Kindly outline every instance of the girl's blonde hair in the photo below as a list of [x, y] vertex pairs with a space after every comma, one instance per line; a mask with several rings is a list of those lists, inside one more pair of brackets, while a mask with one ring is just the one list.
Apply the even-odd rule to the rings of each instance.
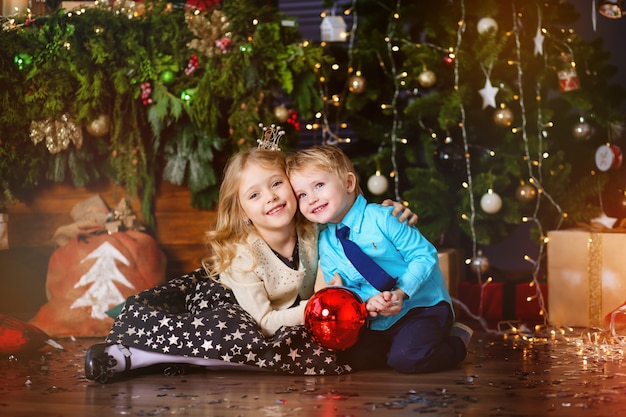
[[[243, 171], [252, 164], [267, 168], [281, 170], [286, 173], [286, 158], [284, 152], [252, 148], [234, 155], [226, 166], [220, 188], [215, 229], [206, 232], [207, 243], [209, 254], [203, 261], [203, 265], [209, 276], [216, 278], [220, 273], [229, 267], [236, 254], [236, 243], [245, 243], [248, 236], [257, 233], [254, 225], [248, 221], [239, 198], [239, 189]], [[303, 244], [315, 244], [316, 234], [315, 226], [306, 220], [298, 210], [296, 214], [296, 227], [298, 235]]]
[[303, 169], [307, 169], [313, 167], [323, 171], [331, 173], [335, 175], [340, 179], [345, 178], [348, 173], [353, 173], [356, 180], [355, 194], [363, 194], [358, 181], [358, 175], [352, 163], [345, 153], [336, 146], [330, 145], [318, 145], [306, 149], [300, 150], [288, 157], [286, 163], [287, 164], [286, 171], [288, 176], [299, 172]]

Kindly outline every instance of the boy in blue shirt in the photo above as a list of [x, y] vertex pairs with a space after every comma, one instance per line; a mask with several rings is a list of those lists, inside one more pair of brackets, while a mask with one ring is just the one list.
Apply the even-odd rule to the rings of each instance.
[[[322, 145], [296, 152], [288, 158], [287, 172], [302, 214], [310, 221], [327, 225], [319, 234], [319, 258], [325, 281], [329, 283], [336, 274], [341, 277], [342, 285], [354, 291], [365, 301], [370, 317], [368, 328], [363, 330], [356, 345], [340, 353], [355, 370], [387, 366], [403, 373], [418, 373], [433, 372], [453, 368], [465, 359], [472, 329], [460, 323], [455, 323], [451, 299], [438, 263], [437, 250], [417, 229], [398, 222], [386, 213], [390, 210], [377, 204], [369, 204], [363, 196], [352, 163], [340, 149], [334, 146]], [[337, 232], [343, 230], [344, 235], [349, 229], [349, 239], [353, 242], [378, 265], [363, 267], [363, 260], [350, 262], [347, 258], [353, 249], [345, 249]], [[369, 277], [372, 270], [376, 270], [376, 277]]]

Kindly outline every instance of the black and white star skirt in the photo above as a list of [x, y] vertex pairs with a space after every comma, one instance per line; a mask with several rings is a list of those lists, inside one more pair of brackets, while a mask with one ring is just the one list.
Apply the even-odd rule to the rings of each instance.
[[267, 370], [297, 375], [335, 375], [351, 372], [349, 365], [338, 362], [336, 352], [316, 344], [303, 326], [283, 326], [270, 338], [265, 337], [254, 320], [237, 302], [232, 292], [212, 280], [203, 277], [202, 268], [128, 298], [121, 313], [117, 316], [106, 341], [112, 343], [120, 343], [126, 346], [171, 355], [221, 360], [226, 362], [249, 365]]

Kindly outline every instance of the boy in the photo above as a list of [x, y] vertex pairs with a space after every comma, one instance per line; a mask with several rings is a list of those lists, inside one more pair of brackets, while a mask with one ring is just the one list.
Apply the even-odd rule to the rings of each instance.
[[[416, 373], [433, 372], [452, 368], [465, 359], [472, 329], [454, 321], [452, 302], [439, 267], [436, 248], [421, 235], [418, 229], [393, 221], [393, 216], [388, 216], [388, 209], [376, 204], [368, 204], [362, 194], [353, 165], [344, 153], [335, 146], [322, 145], [296, 152], [288, 158], [287, 172], [302, 214], [310, 221], [328, 225], [320, 232], [319, 245], [320, 266], [327, 282], [338, 273], [343, 285], [357, 293], [365, 302], [370, 316], [369, 327], [363, 330], [356, 345], [341, 353], [344, 360], [356, 370], [388, 365], [401, 373]], [[365, 253], [372, 259], [353, 260], [351, 243], [342, 242], [346, 235]], [[373, 260], [375, 265], [362, 265]]]

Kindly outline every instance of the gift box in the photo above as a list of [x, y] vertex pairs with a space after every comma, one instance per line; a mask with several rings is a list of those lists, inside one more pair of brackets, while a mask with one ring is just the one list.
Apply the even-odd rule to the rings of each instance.
[[458, 290], [458, 286], [462, 279], [463, 263], [462, 255], [458, 249], [448, 248], [450, 249], [438, 249], [438, 255], [439, 265], [445, 280], [449, 292], [452, 297], [456, 297]]
[[575, 327], [602, 327], [604, 317], [613, 310], [623, 304], [626, 297], [626, 264], [623, 257], [626, 252], [626, 233], [616, 233], [608, 230], [601, 232], [582, 230], [572, 230], [552, 231], [548, 233], [547, 260], [548, 285], [551, 289], [549, 296], [549, 319], [551, 324]]
[[[543, 323], [544, 319], [541, 311], [547, 308], [547, 300], [548, 288], [545, 282], [538, 284], [541, 294], [539, 298], [536, 286], [532, 284], [531, 278], [521, 280], [493, 281], [486, 284], [474, 283], [466, 281], [460, 283], [458, 300], [467, 308], [472, 315], [480, 317], [490, 322], [496, 322], [508, 320], [513, 320], [528, 324]], [[461, 306], [457, 306], [456, 311], [458, 318], [472, 318]]]

